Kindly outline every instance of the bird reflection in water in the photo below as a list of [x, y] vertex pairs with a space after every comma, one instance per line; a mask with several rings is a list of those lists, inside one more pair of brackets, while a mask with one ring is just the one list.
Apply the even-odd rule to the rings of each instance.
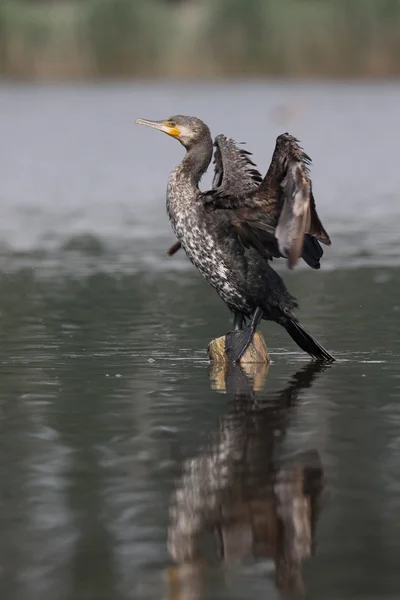
[[266, 398], [258, 393], [267, 374], [266, 365], [249, 365], [250, 371], [246, 373], [239, 367], [231, 365], [223, 377], [218, 369], [211, 372], [212, 386], [233, 395], [233, 406], [230, 412], [221, 418], [211, 444], [196, 457], [185, 461], [182, 475], [178, 482], [171, 502], [168, 547], [170, 555], [178, 566], [170, 569], [171, 598], [182, 600], [200, 600], [202, 596], [202, 570], [205, 564], [202, 549], [202, 533], [211, 531], [218, 560], [227, 565], [243, 562], [253, 559], [272, 558], [274, 562], [276, 587], [287, 594], [301, 595], [304, 590], [302, 564], [313, 552], [313, 540], [320, 496], [323, 486], [323, 471], [317, 450], [285, 458], [279, 455], [279, 450], [291, 417], [291, 409], [295, 406], [302, 391], [312, 385], [318, 373], [328, 367], [315, 363], [310, 363], [291, 378], [283, 390]]

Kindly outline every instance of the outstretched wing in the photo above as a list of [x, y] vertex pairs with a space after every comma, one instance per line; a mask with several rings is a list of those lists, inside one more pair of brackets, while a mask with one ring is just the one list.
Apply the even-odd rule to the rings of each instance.
[[244, 246], [252, 246], [268, 258], [283, 256], [287, 258], [289, 269], [294, 267], [300, 256], [313, 268], [318, 269], [323, 252], [319, 242], [330, 245], [330, 240], [317, 214], [312, 188], [310, 169], [311, 160], [301, 147], [297, 139], [286, 133], [278, 137], [268, 172], [254, 193], [244, 198], [214, 199], [214, 208], [230, 208], [235, 210], [235, 215], [231, 217], [236, 230]]
[[311, 267], [319, 268], [319, 260], [323, 253], [318, 241], [330, 246], [330, 239], [321, 222], [316, 211], [315, 201], [312, 191], [312, 185], [310, 171], [311, 159], [300, 146], [298, 140], [286, 133], [278, 136], [270, 167], [256, 194], [258, 199], [265, 202], [271, 213], [277, 218], [275, 234], [281, 255], [288, 258], [289, 269], [293, 267], [301, 255]]
[[243, 148], [239, 148], [238, 146], [232, 139], [220, 134], [215, 139], [214, 144], [215, 148], [214, 155], [214, 176], [211, 190], [205, 194], [222, 197], [227, 197], [239, 199], [247, 196], [256, 190], [262, 181], [262, 177], [250, 157], [251, 153]]

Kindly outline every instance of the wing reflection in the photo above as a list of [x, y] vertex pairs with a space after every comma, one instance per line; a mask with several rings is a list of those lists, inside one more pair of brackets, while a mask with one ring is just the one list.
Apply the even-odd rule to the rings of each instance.
[[205, 553], [202, 549], [202, 533], [212, 532], [214, 546], [218, 559], [225, 564], [242, 562], [252, 558], [272, 558], [275, 564], [276, 584], [279, 589], [296, 594], [303, 592], [302, 563], [313, 552], [313, 537], [318, 510], [318, 500], [323, 487], [323, 470], [317, 450], [299, 454], [288, 459], [279, 456], [280, 445], [288, 426], [292, 408], [296, 403], [301, 392], [312, 385], [318, 373], [328, 367], [310, 363], [292, 377], [283, 390], [269, 397], [263, 398], [254, 391], [257, 374], [244, 373], [239, 367], [232, 368], [226, 373], [223, 388], [234, 397], [233, 409], [221, 419], [210, 445], [197, 456], [184, 462], [183, 471], [172, 499], [168, 537], [169, 553], [185, 575], [179, 578], [181, 591], [175, 598], [186, 599], [201, 598], [201, 579], [197, 566], [201, 564]]

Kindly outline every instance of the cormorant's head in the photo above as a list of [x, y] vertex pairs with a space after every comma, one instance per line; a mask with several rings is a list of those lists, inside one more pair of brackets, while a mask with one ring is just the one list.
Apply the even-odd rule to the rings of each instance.
[[177, 139], [187, 149], [189, 149], [196, 144], [206, 139], [210, 139], [211, 137], [209, 129], [199, 118], [181, 115], [176, 115], [168, 118], [169, 119], [158, 121], [152, 121], [144, 119], [137, 119], [136, 124], [145, 125], [159, 130]]

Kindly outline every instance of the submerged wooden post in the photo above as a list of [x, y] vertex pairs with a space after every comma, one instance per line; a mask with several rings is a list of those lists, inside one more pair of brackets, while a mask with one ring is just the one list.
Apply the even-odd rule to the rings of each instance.
[[[239, 361], [239, 368], [251, 379], [253, 390], [257, 391], [261, 390], [264, 385], [268, 370], [270, 359], [264, 339], [260, 332], [256, 332], [250, 345]], [[220, 391], [226, 391], [226, 379], [233, 366], [225, 351], [225, 335], [211, 341], [208, 347], [209, 356], [212, 361], [210, 371], [210, 378], [213, 389]]]
[[[240, 366], [249, 363], [269, 363], [270, 359], [264, 339], [260, 332], [256, 332], [251, 343], [239, 361]], [[208, 348], [210, 359], [219, 363], [230, 363], [229, 359], [225, 352], [225, 336], [222, 336], [211, 341]]]

